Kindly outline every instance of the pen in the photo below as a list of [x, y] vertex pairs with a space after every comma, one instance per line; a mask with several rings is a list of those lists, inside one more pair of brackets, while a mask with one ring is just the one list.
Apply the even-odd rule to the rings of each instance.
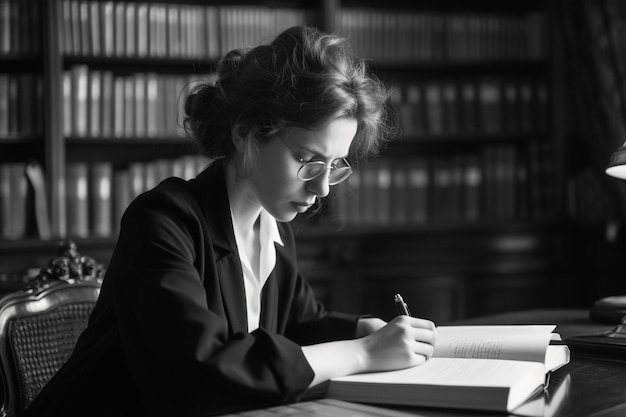
[[401, 295], [397, 293], [394, 297], [394, 301], [396, 306], [397, 311], [399, 315], [403, 315], [410, 316], [410, 312], [409, 311], [408, 306], [404, 301]]

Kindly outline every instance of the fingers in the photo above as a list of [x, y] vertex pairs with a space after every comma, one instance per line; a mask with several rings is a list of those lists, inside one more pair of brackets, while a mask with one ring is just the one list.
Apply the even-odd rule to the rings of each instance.
[[436, 327], [432, 321], [418, 318], [404, 316], [398, 320], [399, 324], [403, 326], [410, 326], [409, 337], [413, 340], [412, 347], [413, 352], [417, 355], [421, 355], [426, 359], [432, 357], [435, 349], [437, 338], [437, 331]]
[[427, 343], [434, 346], [436, 343], [437, 337], [435, 331], [423, 329], [419, 329], [413, 328], [412, 331], [413, 339], [419, 342]]
[[413, 327], [427, 329], [432, 330], [436, 330], [436, 326], [435, 325], [432, 321], [424, 319], [412, 317], [408, 317], [410, 321], [411, 326]]
[[415, 344], [414, 353], [418, 355], [422, 356], [426, 359], [428, 359], [432, 357], [434, 352], [434, 346], [430, 344], [419, 342]]

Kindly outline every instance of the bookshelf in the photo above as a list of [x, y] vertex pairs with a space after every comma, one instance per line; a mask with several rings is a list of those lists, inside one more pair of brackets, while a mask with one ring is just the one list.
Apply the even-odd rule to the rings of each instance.
[[[0, 293], [21, 285], [25, 269], [44, 265], [54, 253], [58, 238], [73, 237], [82, 251], [105, 263], [114, 245], [119, 217], [130, 200], [165, 176], [191, 177], [206, 164], [180, 129], [180, 95], [197, 81], [211, 77], [215, 62], [225, 51], [272, 38], [280, 28], [305, 23], [346, 35], [380, 78], [392, 87], [403, 133], [372, 163], [359, 166], [350, 181], [334, 188], [320, 217], [299, 219], [295, 224], [302, 268], [329, 307], [389, 316], [387, 291], [405, 291], [421, 309], [415, 312], [440, 321], [515, 308], [552, 305], [565, 279], [561, 271], [570, 247], [565, 242], [578, 233], [596, 237], [597, 228], [579, 228], [579, 220], [600, 221], [608, 216], [601, 193], [590, 199], [588, 190], [596, 189], [592, 173], [567, 174], [564, 99], [552, 1], [533, 1], [504, 6], [494, 0], [418, 2], [395, 0], [384, 5], [374, 1], [242, 0], [235, 2], [188, 0], [157, 1], [59, 0], [0, 0], [0, 190], [23, 190], [20, 200], [3, 191], [0, 245]], [[30, 213], [35, 188], [20, 173], [34, 160], [44, 175], [49, 234], [42, 239], [35, 213]]]

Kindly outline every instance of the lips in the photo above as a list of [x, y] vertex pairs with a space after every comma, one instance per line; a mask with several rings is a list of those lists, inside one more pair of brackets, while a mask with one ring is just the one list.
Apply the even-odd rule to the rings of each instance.
[[308, 210], [314, 203], [307, 203], [297, 202], [293, 202], [292, 204], [296, 209], [299, 212], [304, 212]]

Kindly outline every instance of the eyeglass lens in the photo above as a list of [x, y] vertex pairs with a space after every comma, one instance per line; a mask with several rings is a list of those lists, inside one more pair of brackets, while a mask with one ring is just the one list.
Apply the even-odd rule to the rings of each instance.
[[[314, 161], [303, 165], [297, 174], [299, 178], [304, 181], [309, 181], [314, 179], [323, 174], [327, 168], [326, 164], [320, 161]], [[353, 172], [349, 166], [343, 166], [341, 167], [333, 167], [329, 175], [329, 184], [333, 185], [343, 181]]]

